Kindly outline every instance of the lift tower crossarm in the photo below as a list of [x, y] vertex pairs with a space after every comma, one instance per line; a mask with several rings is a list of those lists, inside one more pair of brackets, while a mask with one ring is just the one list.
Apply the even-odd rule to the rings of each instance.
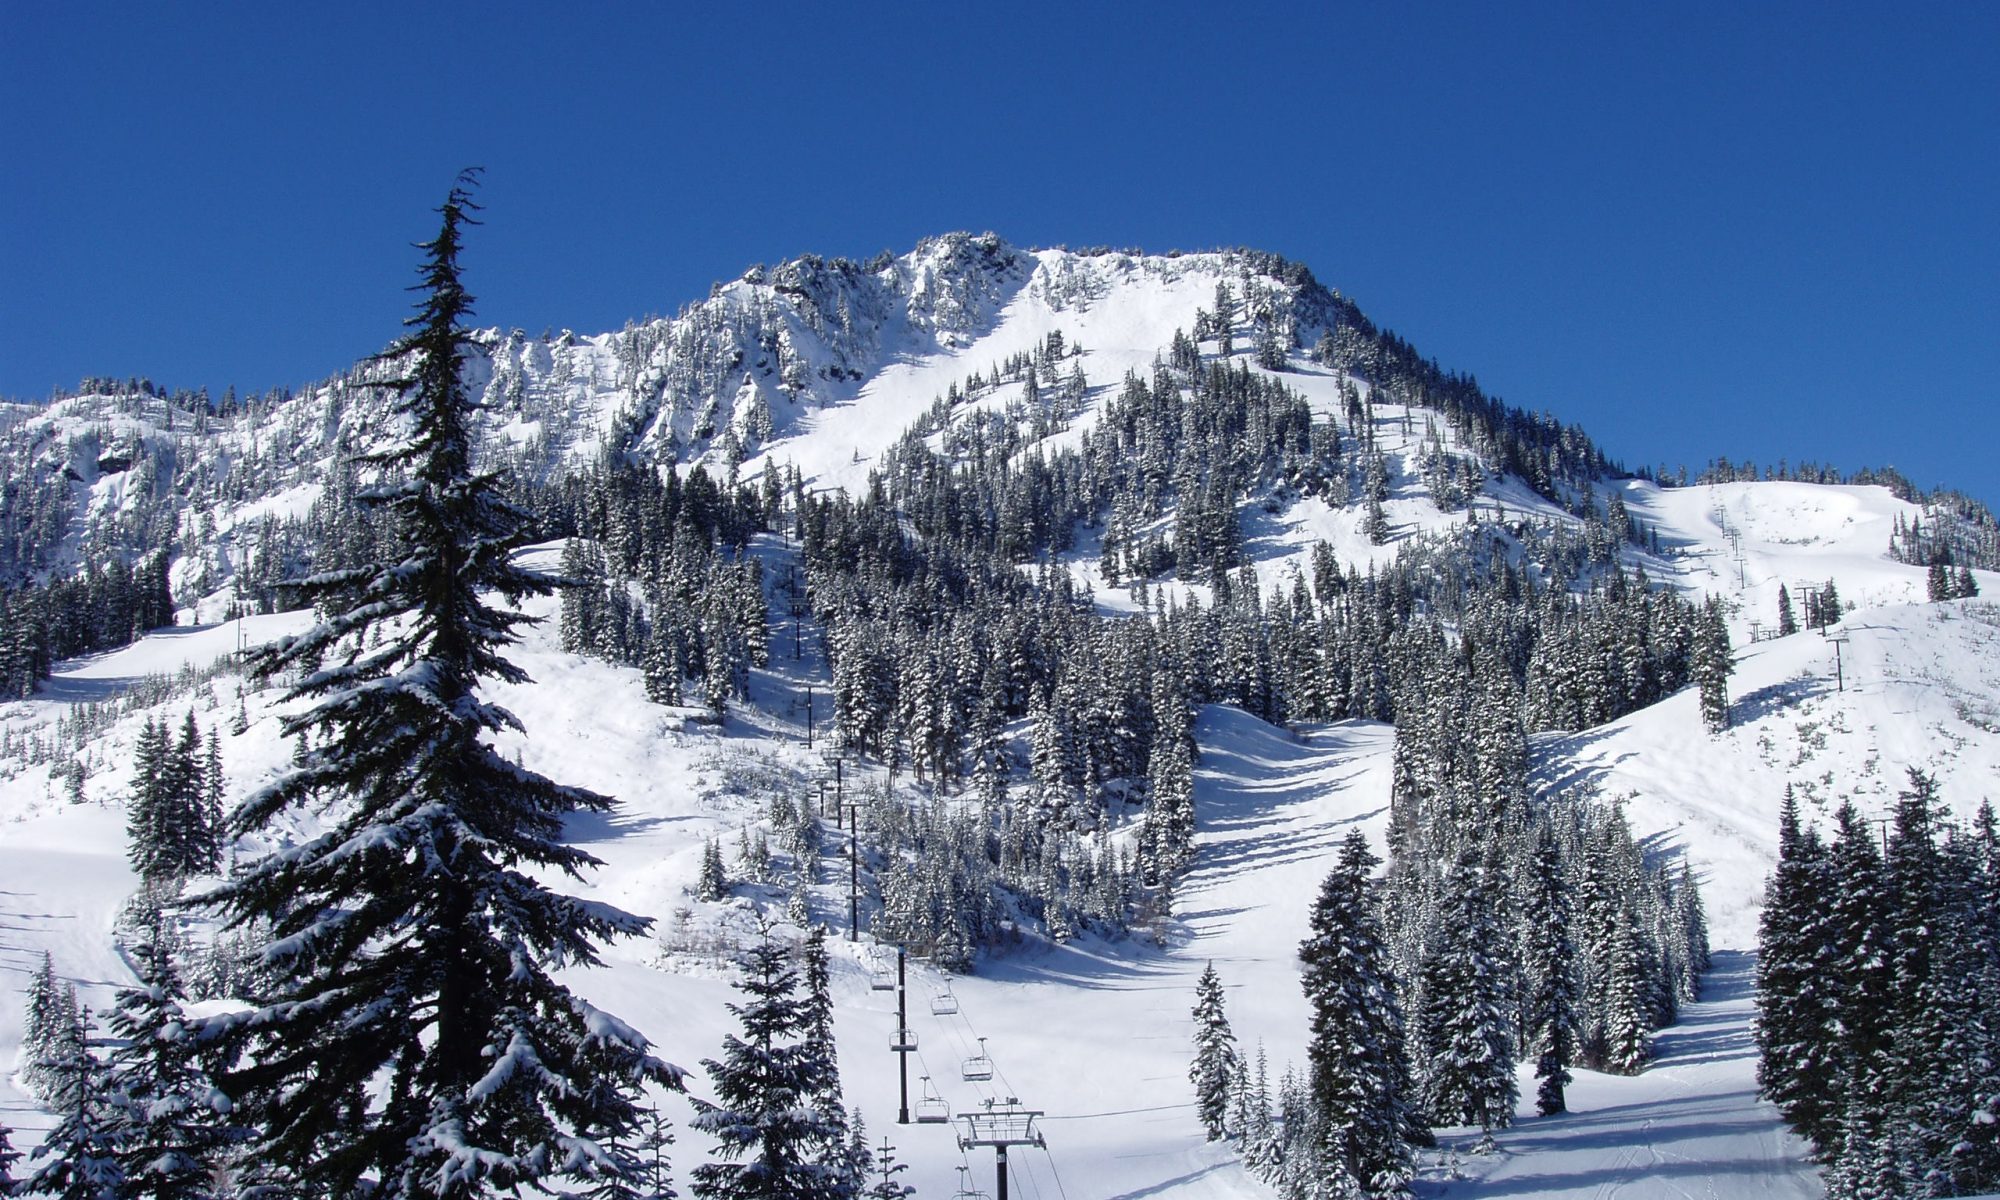
[[958, 1119], [965, 1122], [965, 1130], [958, 1138], [961, 1150], [990, 1146], [996, 1153], [996, 1200], [1009, 1200], [1009, 1183], [1006, 1165], [1008, 1147], [1018, 1145], [1046, 1148], [1045, 1140], [1034, 1125], [1036, 1119], [1044, 1114], [1043, 1110], [1028, 1110], [1021, 1107], [1017, 1098], [1009, 1097], [1004, 1101], [985, 1100], [981, 1111], [961, 1114]]

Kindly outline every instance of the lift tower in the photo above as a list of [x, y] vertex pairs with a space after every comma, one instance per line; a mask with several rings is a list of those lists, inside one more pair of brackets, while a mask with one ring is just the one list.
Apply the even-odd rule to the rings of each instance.
[[909, 1055], [917, 1050], [917, 1036], [908, 1024], [907, 1003], [906, 948], [899, 943], [896, 952], [896, 974], [894, 986], [897, 994], [897, 1028], [890, 1048], [898, 1055], [901, 1096], [897, 1123], [910, 1124], [908, 1076]]
[[1007, 1153], [1010, 1146], [1024, 1145], [1045, 1148], [1045, 1141], [1034, 1125], [1035, 1119], [1043, 1115], [1043, 1110], [1029, 1110], [1022, 1108], [1017, 1098], [1009, 1097], [1003, 1101], [985, 1100], [980, 1111], [961, 1114], [958, 1119], [965, 1122], [965, 1131], [958, 1137], [961, 1150], [990, 1146], [996, 1153], [996, 1200], [1009, 1200], [1009, 1179], [1007, 1169]]

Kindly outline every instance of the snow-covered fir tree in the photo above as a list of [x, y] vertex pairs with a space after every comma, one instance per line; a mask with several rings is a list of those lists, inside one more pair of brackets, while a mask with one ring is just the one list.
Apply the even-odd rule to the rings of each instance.
[[1476, 1124], [1490, 1133], [1511, 1123], [1516, 1093], [1513, 1050], [1514, 975], [1497, 907], [1496, 866], [1471, 849], [1465, 850], [1447, 878], [1447, 908], [1438, 930], [1438, 940], [1423, 967], [1423, 1006], [1419, 1017], [1427, 1056], [1418, 1077], [1426, 1114], [1433, 1125]]
[[123, 1200], [133, 1192], [119, 1152], [120, 1113], [116, 1081], [101, 1054], [92, 1014], [86, 1006], [77, 1013], [77, 1036], [63, 1047], [62, 1056], [51, 1061], [48, 1070], [51, 1081], [48, 1107], [59, 1119], [35, 1152], [36, 1168], [26, 1181], [24, 1194], [53, 1196], [63, 1200]]
[[728, 894], [729, 883], [719, 843], [713, 838], [704, 843], [696, 889], [697, 898], [709, 902], [719, 901]]
[[1637, 1075], [1652, 1057], [1651, 1030], [1660, 1023], [1651, 989], [1649, 950], [1636, 914], [1628, 904], [1620, 906], [1614, 919], [1610, 956], [1605, 974], [1604, 1007], [1601, 1023], [1602, 1039], [1599, 1066], [1613, 1074]]
[[1781, 582], [1778, 595], [1777, 632], [1779, 636], [1790, 636], [1798, 631], [1796, 616], [1789, 589]]
[[1566, 1112], [1565, 1088], [1571, 1080], [1570, 1068], [1577, 1059], [1579, 1035], [1576, 953], [1572, 931], [1575, 914], [1555, 832], [1545, 823], [1538, 829], [1525, 910], [1528, 915], [1522, 955], [1523, 981], [1528, 990], [1528, 1003], [1523, 1018], [1523, 1045], [1536, 1053], [1537, 1109], [1543, 1116]]
[[1269, 1081], [1267, 1056], [1261, 1041], [1257, 1051], [1254, 1071], [1246, 1070], [1239, 1075], [1239, 1094], [1233, 1117], [1239, 1130], [1241, 1153], [1245, 1167], [1260, 1178], [1270, 1179], [1280, 1167], [1284, 1144], [1281, 1133], [1274, 1123], [1271, 1108], [1272, 1099]]
[[1322, 1136], [1310, 1148], [1319, 1165], [1350, 1181], [1357, 1195], [1388, 1196], [1402, 1194], [1414, 1172], [1413, 1144], [1428, 1138], [1413, 1110], [1405, 1030], [1374, 889], [1373, 870], [1380, 862], [1357, 829], [1343, 843], [1339, 862], [1323, 882], [1310, 917], [1311, 934], [1300, 948], [1304, 989], [1313, 1013], [1308, 1047], [1310, 1100]]
[[1223, 986], [1210, 961], [1197, 981], [1196, 1000], [1192, 1014], [1195, 1026], [1195, 1051], [1188, 1073], [1195, 1090], [1197, 1112], [1211, 1141], [1242, 1131], [1240, 1127], [1232, 1128], [1229, 1119], [1230, 1102], [1245, 1073], [1226, 1014]]
[[1726, 625], [1718, 602], [1712, 598], [1704, 610], [1693, 641], [1693, 668], [1699, 691], [1700, 706], [1704, 725], [1711, 732], [1719, 732], [1730, 726], [1728, 679], [1733, 669], [1733, 658]]
[[848, 1148], [849, 1126], [838, 1098], [838, 1082], [830, 1047], [817, 1028], [829, 1003], [823, 995], [800, 996], [801, 977], [792, 950], [767, 933], [744, 953], [737, 988], [746, 998], [729, 1006], [742, 1025], [742, 1034], [725, 1037], [722, 1059], [703, 1061], [715, 1099], [697, 1099], [693, 1127], [716, 1138], [715, 1153], [721, 1160], [694, 1169], [692, 1194], [705, 1200], [760, 1200], [767, 1197], [795, 1197], [799, 1200], [847, 1200], [858, 1195], [863, 1182], [855, 1172]]
[[170, 950], [168, 918], [155, 911], [130, 951], [138, 976], [137, 986], [121, 989], [107, 1023], [117, 1040], [107, 1059], [115, 1089], [116, 1152], [131, 1194], [158, 1200], [208, 1200], [214, 1194], [213, 1179], [226, 1148], [241, 1132], [230, 1124], [231, 1102], [210, 1080], [183, 1004], [186, 998]]
[[800, 1051], [803, 1061], [817, 1088], [813, 1098], [826, 1107], [835, 1124], [846, 1127], [833, 1022], [831, 963], [827, 946], [827, 931], [825, 925], [815, 925], [809, 931], [799, 951], [801, 983], [804, 989]]
[[48, 1098], [55, 1080], [54, 1064], [67, 1058], [80, 1038], [78, 1010], [74, 989], [58, 977], [51, 952], [44, 951], [40, 965], [29, 980], [23, 1023], [21, 1080], [31, 1093]]
[[186, 716], [178, 739], [166, 722], [147, 718], [134, 749], [134, 786], [127, 802], [128, 855], [134, 870], [150, 887], [173, 886], [188, 876], [214, 872], [220, 868], [224, 833], [220, 826], [220, 753], [212, 754], [191, 711]]
[[1193, 857], [1196, 820], [1193, 797], [1192, 739], [1184, 709], [1177, 701], [1156, 709], [1158, 724], [1149, 773], [1148, 805], [1141, 840], [1142, 862], [1150, 883], [1179, 874]]
[[302, 581], [300, 593], [323, 607], [324, 623], [263, 650], [256, 663], [265, 678], [293, 672], [291, 699], [305, 703], [284, 725], [304, 748], [298, 766], [248, 798], [236, 814], [239, 832], [258, 831], [318, 794], [342, 797], [324, 833], [270, 853], [210, 895], [233, 925], [269, 922], [264, 961], [276, 969], [250, 1009], [207, 1022], [235, 1060], [222, 1082], [256, 1132], [254, 1156], [284, 1169], [302, 1190], [336, 1196], [473, 1197], [579, 1173], [602, 1154], [597, 1142], [632, 1126], [643, 1085], [677, 1086], [680, 1072], [652, 1057], [639, 1032], [589, 1005], [553, 977], [556, 967], [595, 964], [600, 941], [643, 931], [646, 920], [549, 890], [549, 875], [577, 876], [597, 860], [559, 840], [567, 814], [610, 810], [613, 800], [528, 772], [495, 751], [489, 739], [519, 722], [478, 695], [480, 683], [526, 678], [501, 652], [528, 617], [495, 604], [553, 591], [553, 581], [512, 562], [529, 537], [525, 515], [501, 497], [499, 477], [474, 465], [470, 402], [463, 376], [470, 299], [459, 279], [459, 253], [472, 206], [465, 177], [441, 206], [441, 231], [427, 243], [411, 330], [376, 362], [406, 432], [403, 442], [364, 461], [382, 480], [359, 497], [398, 531], [387, 557]]
[[[1768, 906], [1760, 941], [1760, 1074], [1766, 1094], [1776, 1101], [1794, 1126], [1811, 1137], [1824, 1155], [1841, 1156], [1861, 1122], [1848, 1119], [1842, 1089], [1852, 1084], [1853, 1063], [1846, 1052], [1846, 1023], [1856, 1018], [1852, 1005], [1863, 990], [1848, 971], [1828, 972], [1835, 961], [1850, 969], [1862, 961], [1848, 948], [1858, 939], [1877, 939], [1885, 930], [1872, 929], [1860, 904], [1849, 903], [1840, 919], [1834, 917], [1834, 892], [1841, 882], [1860, 882], [1868, 895], [1875, 886], [1872, 844], [1851, 806], [1841, 811], [1841, 839], [1824, 857], [1811, 830], [1801, 834], [1788, 790], [1780, 863], [1767, 889]], [[1822, 908], [1828, 913], [1824, 922], [1813, 919]]]

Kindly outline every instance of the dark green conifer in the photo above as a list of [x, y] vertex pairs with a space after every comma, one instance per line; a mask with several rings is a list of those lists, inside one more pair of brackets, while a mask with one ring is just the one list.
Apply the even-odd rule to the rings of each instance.
[[1192, 1015], [1195, 1025], [1195, 1053], [1189, 1069], [1189, 1077], [1195, 1088], [1197, 1113], [1211, 1141], [1220, 1140], [1231, 1132], [1228, 1120], [1230, 1101], [1242, 1068], [1226, 1013], [1221, 981], [1210, 961], [1197, 981], [1196, 1000]]
[[569, 814], [611, 810], [613, 800], [527, 772], [492, 746], [492, 735], [519, 726], [514, 716], [479, 696], [483, 684], [527, 679], [502, 653], [531, 618], [506, 605], [554, 590], [555, 581], [513, 561], [533, 535], [524, 513], [502, 497], [502, 479], [475, 466], [471, 400], [461, 373], [472, 338], [458, 260], [472, 205], [468, 173], [446, 198], [439, 234], [427, 243], [411, 330], [377, 361], [408, 439], [367, 459], [384, 481], [357, 497], [396, 531], [378, 560], [301, 581], [299, 593], [328, 615], [314, 630], [267, 647], [255, 659], [263, 678], [297, 677], [289, 697], [308, 706], [284, 721], [288, 734], [313, 741], [294, 768], [243, 803], [238, 831], [259, 831], [322, 792], [342, 795], [324, 834], [274, 852], [212, 894], [235, 927], [268, 921], [273, 980], [255, 1008], [209, 1022], [236, 1058], [224, 1082], [258, 1132], [253, 1156], [287, 1165], [303, 1189], [323, 1196], [470, 1197], [539, 1186], [579, 1161], [579, 1149], [631, 1127], [645, 1082], [677, 1087], [681, 1074], [653, 1057], [639, 1032], [584, 1002], [554, 977], [557, 967], [596, 965], [602, 940], [642, 932], [649, 921], [550, 891], [545, 879], [579, 875], [598, 861], [560, 840]]

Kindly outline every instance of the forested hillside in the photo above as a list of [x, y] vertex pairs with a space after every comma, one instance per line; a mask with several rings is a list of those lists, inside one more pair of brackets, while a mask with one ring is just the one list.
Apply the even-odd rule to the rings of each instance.
[[[450, 204], [412, 333], [334, 380], [255, 398], [96, 379], [43, 408], [13, 407], [0, 443], [0, 860], [17, 879], [25, 1012], [0, 1014], [10, 1126], [51, 1132], [33, 1162], [43, 1192], [147, 1178], [170, 1140], [182, 1185], [220, 1166], [233, 1194], [472, 1195], [557, 1186], [599, 1196], [665, 1196], [666, 1121], [681, 1125], [672, 1174], [703, 1195], [733, 1195], [749, 1162], [816, 1175], [824, 1195], [899, 1195], [858, 1114], [861, 1096], [925, 1195], [944, 1190], [958, 1145], [887, 1113], [970, 1111], [1050, 1132], [1020, 1152], [1104, 1195], [1387, 1195], [1492, 1181], [1535, 1150], [1512, 1130], [1606, 1104], [1647, 1079], [1691, 1079], [1765, 1139], [1765, 1170], [1810, 1192], [1808, 1154], [1754, 1098], [1747, 1036], [1706, 1075], [1676, 1041], [1676, 1021], [1748, 1022], [1743, 995], [1704, 995], [1705, 971], [1745, 978], [1767, 869], [1789, 914], [1889, 799], [1884, 778], [1925, 771], [1890, 858], [1930, 846], [1915, 809], [1937, 814], [1952, 895], [1977, 891], [1975, 807], [1995, 780], [1997, 526], [1983, 504], [1877, 473], [1737, 466], [1626, 472], [1575, 426], [1501, 402], [1375, 324], [1301, 266], [1267, 254], [1028, 250], [958, 233], [866, 263], [808, 258], [750, 270], [675, 316], [596, 336], [473, 329]], [[1797, 1017], [1764, 1086], [1839, 1176], [1879, 1185], [1917, 1157], [1852, 1129], [1924, 1109], [1924, 1188], [1980, 1186], [1991, 1168], [1942, 1144], [1994, 1110], [1921, 1096], [1850, 1106], [1847, 1126], [1797, 1100], [1827, 1054], [1823, 1013]], [[1990, 952], [1909, 969], [1939, 990], [1934, 1022], [1990, 999]], [[1904, 1087], [1916, 1059], [1876, 1047], [1827, 1077], [1872, 1093]], [[1844, 954], [1878, 922], [1913, 947], [1908, 898], [1852, 914]], [[1655, 1122], [1561, 1151], [1614, 1157]], [[139, 1053], [196, 1029], [205, 1059]], [[1811, 970], [1766, 949], [1764, 980]], [[151, 1104], [189, 1117], [168, 1129], [133, 1116]], [[1744, 1145], [1707, 1149], [1724, 1177]]]

